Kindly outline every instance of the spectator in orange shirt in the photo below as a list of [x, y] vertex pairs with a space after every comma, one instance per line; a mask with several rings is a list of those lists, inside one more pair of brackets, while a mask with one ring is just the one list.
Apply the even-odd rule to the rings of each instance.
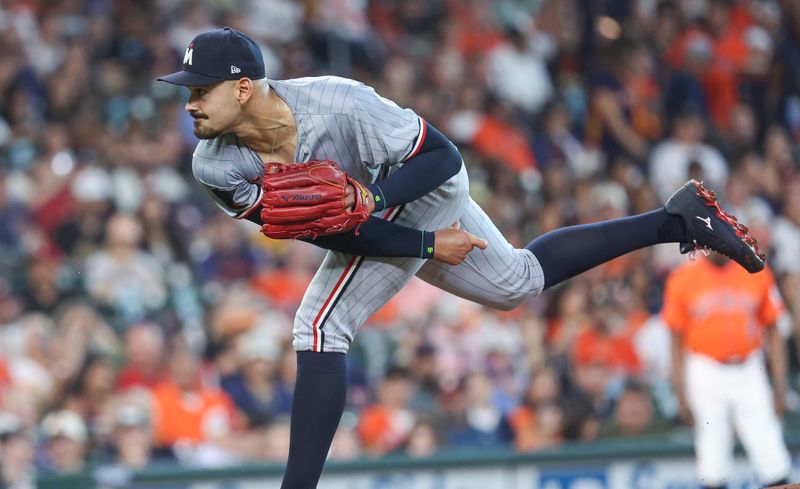
[[185, 441], [195, 445], [206, 442], [217, 443], [232, 432], [235, 411], [232, 401], [222, 390], [202, 384], [199, 369], [199, 360], [187, 346], [178, 342], [169, 356], [169, 378], [156, 386], [153, 392], [154, 402], [153, 418], [156, 442], [162, 446], [171, 446], [180, 441]]
[[11, 384], [11, 380], [6, 363], [6, 361], [2, 358], [0, 358], [0, 392], [2, 392], [2, 389]]
[[358, 432], [364, 447], [365, 453], [372, 455], [384, 455], [401, 447], [409, 437], [415, 421], [415, 416], [408, 406], [412, 393], [413, 386], [408, 373], [405, 369], [395, 367], [389, 369], [378, 388], [377, 402], [367, 407], [362, 413], [358, 428]]
[[563, 441], [563, 432], [564, 414], [557, 404], [561, 393], [561, 384], [557, 372], [549, 365], [534, 374], [525, 392], [522, 405], [515, 409], [511, 414], [509, 421], [514, 437], [514, 446], [519, 451], [530, 451], [546, 447]]
[[[699, 477], [704, 487], [723, 487], [727, 475], [732, 469], [733, 425], [759, 478], [767, 485], [784, 484], [791, 470], [791, 459], [784, 443], [778, 416], [783, 410], [783, 398], [786, 380], [785, 365], [785, 345], [775, 324], [785, 309], [770, 268], [752, 276], [721, 255], [713, 254], [677, 269], [667, 280], [662, 316], [672, 333], [672, 380], [683, 411], [688, 405], [695, 422], [695, 447]], [[770, 359], [770, 369], [774, 386], [774, 399], [766, 376], [761, 347], [765, 334]]]
[[603, 317], [601, 309], [596, 308], [594, 313], [595, 321], [592, 327], [585, 329], [576, 336], [572, 351], [572, 362], [577, 365], [587, 365], [595, 362], [603, 364], [613, 373], [629, 375], [635, 375], [641, 372], [641, 362], [629, 337], [612, 331], [609, 322], [616, 320], [611, 317]]

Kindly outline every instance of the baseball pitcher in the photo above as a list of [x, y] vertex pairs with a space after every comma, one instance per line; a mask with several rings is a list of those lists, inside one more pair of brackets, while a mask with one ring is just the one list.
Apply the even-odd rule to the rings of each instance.
[[194, 133], [200, 140], [193, 157], [193, 174], [217, 205], [231, 217], [254, 221], [268, 237], [299, 239], [329, 250], [305, 295], [296, 316], [293, 333], [298, 365], [291, 424], [290, 452], [282, 487], [286, 489], [315, 488], [346, 401], [346, 355], [360, 325], [415, 276], [458, 296], [498, 309], [510, 309], [545, 289], [622, 254], [657, 243], [680, 242], [683, 251], [710, 248], [728, 256], [753, 273], [763, 268], [764, 258], [747, 229], [720, 208], [713, 193], [692, 180], [676, 192], [662, 209], [617, 220], [565, 228], [540, 236], [522, 249], [514, 248], [468, 194], [468, 176], [458, 149], [440, 132], [409, 108], [401, 108], [358, 81], [330, 76], [284, 80], [267, 79], [259, 46], [244, 34], [227, 27], [198, 35], [186, 48], [182, 70], [159, 79], [190, 88], [190, 97], [184, 109], [194, 118]]

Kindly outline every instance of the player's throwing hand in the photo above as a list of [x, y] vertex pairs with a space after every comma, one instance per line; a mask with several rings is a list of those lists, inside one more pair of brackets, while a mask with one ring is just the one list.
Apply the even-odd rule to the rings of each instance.
[[[345, 191], [343, 209], [353, 209], [356, 203], [356, 199], [358, 194], [352, 184], [348, 184]], [[374, 197], [368, 188], [363, 188], [363, 192], [364, 204], [367, 208], [370, 215], [375, 209], [375, 204]]]
[[476, 247], [483, 250], [487, 248], [488, 242], [466, 231], [460, 230], [460, 225], [457, 221], [449, 228], [439, 230], [435, 232], [435, 246], [433, 259], [452, 265], [457, 265], [466, 259], [467, 254]]

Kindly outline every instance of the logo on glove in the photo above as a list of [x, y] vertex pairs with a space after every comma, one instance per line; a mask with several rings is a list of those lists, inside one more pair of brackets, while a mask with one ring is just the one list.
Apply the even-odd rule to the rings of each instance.
[[306, 201], [317, 200], [322, 198], [322, 194], [307, 194], [309, 195], [302, 194], [298, 194], [293, 196], [280, 196], [285, 201]]

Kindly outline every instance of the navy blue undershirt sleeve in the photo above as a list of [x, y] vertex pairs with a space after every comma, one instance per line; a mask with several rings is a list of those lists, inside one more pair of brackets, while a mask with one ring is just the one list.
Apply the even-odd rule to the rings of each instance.
[[359, 234], [355, 235], [354, 230], [344, 233], [323, 236], [307, 241], [323, 248], [350, 254], [377, 257], [405, 257], [432, 258], [434, 249], [434, 232], [423, 231], [391, 222], [372, 216], [359, 228]]
[[[304, 239], [302, 240], [325, 249], [356, 255], [361, 255], [371, 257], [417, 257], [426, 259], [433, 258], [435, 238], [434, 232], [424, 231], [412, 228], [371, 216], [359, 229], [357, 236], [354, 229], [348, 232], [319, 237], [315, 239]], [[261, 221], [259, 212], [255, 212], [245, 218], [260, 225]]]
[[[431, 192], [460, 171], [463, 162], [457, 149], [443, 134], [426, 122], [425, 130], [421, 131], [421, 135], [424, 139], [417, 155], [410, 158], [393, 174], [377, 183], [367, 185], [375, 197], [376, 211], [416, 200]], [[435, 237], [433, 232], [419, 230], [371, 216], [360, 228], [358, 236], [353, 229], [349, 232], [302, 240], [323, 248], [344, 253], [374, 257], [417, 257], [426, 259], [434, 257]], [[259, 212], [254, 212], [244, 218], [262, 225]]]
[[418, 153], [404, 162], [403, 166], [382, 181], [366, 185], [375, 197], [375, 211], [379, 211], [389, 207], [406, 203], [416, 200], [431, 192], [457, 173], [461, 169], [462, 159], [456, 147], [440, 132], [425, 121], [426, 126], [420, 133], [420, 137], [425, 137]]

